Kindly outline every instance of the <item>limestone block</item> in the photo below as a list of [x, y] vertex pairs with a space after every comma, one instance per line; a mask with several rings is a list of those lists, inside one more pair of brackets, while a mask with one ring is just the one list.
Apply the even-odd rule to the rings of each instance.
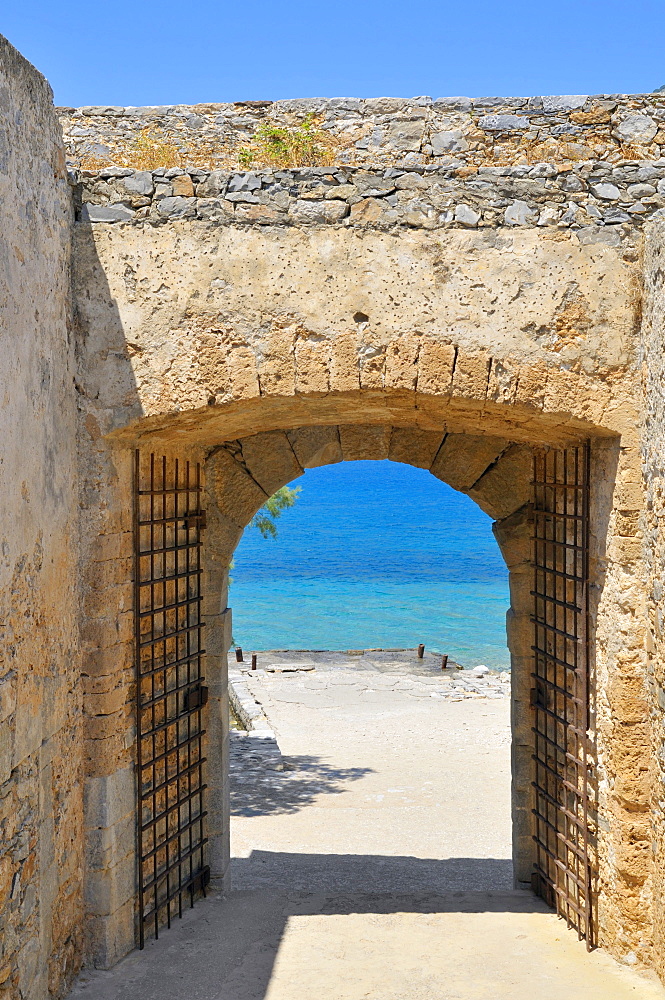
[[226, 519], [243, 529], [254, 514], [265, 502], [269, 495], [225, 448], [220, 448], [209, 457], [206, 463], [206, 478], [208, 491], [218, 510]]
[[256, 354], [251, 348], [243, 344], [229, 345], [226, 361], [226, 366], [233, 399], [247, 399], [260, 395]]
[[206, 616], [207, 631], [206, 636], [206, 651], [208, 658], [223, 659], [226, 657], [230, 644], [230, 625], [231, 609], [227, 608], [223, 613]]
[[428, 339], [423, 339], [418, 364], [417, 390], [424, 393], [439, 394], [445, 394], [450, 391], [453, 369], [455, 364], [456, 348], [452, 344], [440, 342]]
[[86, 828], [109, 828], [120, 822], [135, 811], [135, 780], [133, 767], [126, 767], [104, 777], [88, 778], [84, 784], [84, 801]]
[[443, 431], [427, 431], [416, 428], [408, 428], [392, 427], [388, 459], [426, 469], [430, 469], [444, 437]]
[[295, 391], [295, 358], [293, 347], [296, 332], [293, 326], [282, 327], [275, 325], [262, 348], [262, 356], [258, 365], [261, 396], [276, 395], [293, 395]]
[[457, 395], [471, 399], [485, 399], [487, 395], [491, 359], [488, 352], [480, 351], [473, 353], [460, 349], [458, 352], [453, 375], [452, 390], [453, 395]]
[[108, 969], [135, 947], [135, 902], [133, 897], [111, 914], [91, 916], [86, 923], [86, 929], [88, 936], [90, 961], [94, 968]]
[[365, 345], [360, 355], [359, 365], [360, 369], [360, 384], [362, 389], [375, 388], [382, 388], [384, 384], [385, 363], [386, 357], [384, 345], [380, 344], [374, 345]]
[[136, 840], [136, 823], [135, 814], [131, 813], [112, 826], [104, 828], [95, 828], [88, 830], [86, 837], [86, 863], [90, 871], [103, 871], [109, 869], [118, 858], [124, 858], [130, 855], [135, 848]]
[[386, 387], [402, 388], [412, 391], [416, 389], [418, 378], [418, 360], [421, 344], [420, 338], [415, 336], [403, 336], [396, 340], [391, 341], [386, 348], [385, 356], [384, 377]]
[[457, 490], [466, 491], [477, 482], [487, 469], [508, 446], [509, 442], [501, 438], [460, 434], [448, 434], [440, 448], [431, 468], [432, 474]]
[[297, 393], [312, 392], [327, 392], [329, 387], [329, 370], [330, 342], [326, 340], [314, 340], [308, 339], [297, 342], [295, 350], [296, 368], [296, 389]]
[[528, 446], [512, 445], [469, 491], [469, 495], [493, 518], [504, 518], [530, 501], [532, 494], [532, 451]]
[[360, 373], [357, 350], [356, 340], [355, 336], [344, 334], [334, 338], [331, 344], [330, 373], [330, 391], [340, 391], [360, 389]]
[[253, 435], [242, 440], [242, 457], [252, 476], [269, 496], [284, 485], [303, 474], [303, 470], [297, 459], [286, 434], [280, 430]]
[[299, 463], [305, 469], [341, 462], [343, 459], [338, 430], [336, 426], [317, 426], [312, 427], [302, 427], [288, 432], [287, 436]]
[[512, 569], [530, 561], [532, 556], [532, 528], [530, 510], [520, 509], [508, 517], [494, 522], [492, 526], [493, 533], [500, 548], [508, 569]]
[[518, 567], [513, 567], [510, 572], [509, 577], [510, 597], [512, 609], [517, 612], [522, 612], [528, 617], [532, 612], [533, 599], [531, 592], [533, 588], [533, 569], [530, 563], [525, 563]]
[[365, 425], [339, 425], [339, 432], [340, 440], [344, 461], [369, 460], [380, 460], [388, 458], [391, 432], [391, 428], [381, 426]]
[[98, 915], [109, 915], [117, 910], [126, 902], [133, 899], [136, 891], [136, 879], [134, 849], [112, 867], [101, 870], [87, 870], [84, 886], [84, 899], [89, 912]]
[[531, 620], [530, 613], [517, 612], [510, 608], [506, 614], [506, 628], [507, 640], [511, 653], [511, 668], [513, 684], [512, 691], [514, 696], [518, 696], [528, 700], [530, 690], [532, 686], [531, 674], [533, 667], [532, 645], [534, 640], [534, 628]]

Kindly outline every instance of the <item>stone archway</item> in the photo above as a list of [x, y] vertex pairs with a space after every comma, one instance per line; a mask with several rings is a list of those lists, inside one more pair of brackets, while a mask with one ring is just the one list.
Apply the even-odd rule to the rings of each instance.
[[[561, 447], [592, 437], [591, 617], [596, 638], [593, 663], [598, 687], [599, 789], [603, 822], [599, 846], [599, 943], [649, 963], [653, 936], [650, 857], [651, 733], [645, 703], [634, 696], [645, 677], [644, 557], [638, 531], [644, 507], [639, 428], [641, 401], [630, 261], [607, 249], [538, 243], [538, 282], [523, 284], [524, 264], [534, 248], [533, 233], [513, 233], [505, 245], [489, 234], [350, 235], [345, 231], [283, 233], [276, 227], [229, 237], [197, 222], [157, 230], [79, 226], [76, 241], [78, 317], [86, 337], [82, 350], [81, 420], [86, 443], [82, 508], [86, 672], [91, 676], [86, 694], [88, 870], [92, 959], [110, 965], [134, 944], [135, 852], [125, 835], [134, 807], [132, 668], [131, 507], [132, 458], [134, 447], [206, 461], [223, 448], [246, 496], [245, 518], [273, 486], [269, 463], [261, 486], [244, 470], [241, 452], [266, 433], [289, 437], [297, 428], [341, 428], [338, 438], [373, 447], [374, 458], [406, 449], [425, 463], [446, 432], [450, 441], [499, 439], [502, 444], [463, 488], [489, 504], [515, 489], [515, 476], [531, 447]], [[206, 604], [219, 638], [209, 656], [224, 657], [223, 545], [207, 566], [217, 577]], [[523, 555], [518, 549], [511, 580], [515, 598], [511, 631], [529, 630], [527, 606], [517, 599], [531, 587]], [[562, 289], [575, 282], [590, 311], [564, 324]], [[486, 508], [501, 521], [500, 532], [517, 530], [519, 506]], [[488, 292], [481, 313], [453, 305], [472, 300], [477, 282]], [[219, 526], [235, 537], [246, 522], [225, 511]], [[109, 613], [105, 580], [117, 587], [119, 613]], [[460, 270], [460, 285], [439, 280], [444, 266]], [[529, 676], [530, 641], [524, 631], [522, 676]], [[102, 855], [94, 846], [99, 839], [119, 846]], [[332, 295], [330, 277], [344, 275]], [[303, 466], [290, 442], [291, 462]], [[163, 283], [165, 259], [173, 276]]]
[[[272, 493], [310, 468], [344, 461], [391, 459], [424, 468], [452, 487], [471, 496], [494, 520], [494, 532], [509, 571], [510, 595], [507, 630], [512, 667], [512, 798], [514, 878], [517, 886], [531, 887], [537, 850], [534, 840], [534, 780], [533, 640], [533, 573], [531, 527], [533, 449], [498, 436], [422, 430], [403, 426], [342, 424], [306, 426], [288, 431], [267, 431], [222, 444], [211, 452], [206, 462], [208, 505], [208, 535], [206, 543], [209, 572], [207, 585], [212, 593], [221, 594], [220, 617], [210, 615], [209, 627], [221, 630], [213, 645], [227, 650], [230, 643], [230, 610], [226, 609], [229, 563], [243, 529]], [[212, 852], [214, 874], [223, 875], [228, 857], [228, 802], [224, 785], [211, 776], [208, 783], [218, 791], [211, 811], [217, 833]], [[215, 659], [215, 672], [226, 672], [224, 657]], [[218, 730], [211, 739], [216, 742], [226, 734]]]

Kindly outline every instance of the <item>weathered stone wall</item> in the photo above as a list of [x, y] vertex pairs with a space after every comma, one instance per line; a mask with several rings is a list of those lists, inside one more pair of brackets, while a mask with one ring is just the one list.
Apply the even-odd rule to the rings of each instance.
[[[201, 218], [172, 219], [167, 225], [90, 223], [83, 218], [76, 224], [77, 298], [83, 348], [80, 405], [103, 453], [121, 455], [124, 448], [199, 450], [216, 458], [223, 442], [236, 442], [253, 473], [254, 496], [242, 477], [225, 488], [236, 510], [215, 515], [213, 576], [219, 596], [210, 594], [210, 614], [217, 616], [220, 637], [226, 636], [224, 561], [255, 505], [303, 465], [294, 449], [267, 448], [275, 463], [285, 450], [286, 469], [254, 466], [246, 455], [263, 433], [331, 434], [323, 461], [334, 461], [335, 435], [346, 457], [395, 455], [398, 440], [405, 460], [433, 463], [443, 440], [475, 439], [473, 451], [447, 455], [472, 496], [485, 471], [507, 503], [524, 472], [518, 469], [521, 446], [595, 439], [591, 603], [596, 625], [595, 664], [600, 684], [598, 719], [603, 824], [600, 835], [602, 943], [618, 954], [649, 962], [651, 866], [638, 879], [623, 859], [639, 797], [625, 764], [624, 728], [615, 716], [614, 691], [642, 647], [640, 608], [643, 568], [631, 532], [643, 505], [640, 493], [640, 241], [635, 227], [615, 244], [583, 241], [574, 227], [502, 226], [474, 229], [358, 228], [312, 220], [308, 226], [218, 224]], [[507, 524], [519, 503], [493, 512], [511, 564], [511, 645], [515, 658], [516, 855], [523, 878], [530, 847], [528, 769], [531, 755], [529, 577], [524, 565], [524, 523]], [[491, 470], [497, 438], [511, 444], [517, 466]], [[131, 711], [118, 715], [118, 741], [132, 747]], [[631, 766], [638, 771], [649, 761], [649, 747], [636, 747]], [[130, 508], [128, 462], [116, 482], [125, 484], [124, 512]], [[214, 685], [224, 697], [223, 661], [214, 663]], [[110, 497], [102, 477], [94, 480], [97, 496]], [[225, 789], [216, 792], [216, 815], [223, 815]], [[124, 515], [121, 491], [107, 508]], [[124, 654], [113, 653], [118, 669], [132, 649], [128, 638]], [[216, 854], [223, 869], [225, 847], [221, 836]], [[119, 640], [112, 620], [105, 634]], [[221, 658], [225, 638], [214, 652]]]
[[147, 221], [154, 224], [181, 219], [197, 219], [224, 225], [323, 225], [386, 230], [401, 227], [430, 230], [455, 228], [546, 227], [552, 239], [561, 230], [571, 229], [582, 243], [604, 243], [617, 247], [626, 237], [636, 239], [645, 220], [665, 208], [665, 164], [645, 164], [638, 161], [625, 161], [614, 167], [605, 162], [566, 165], [544, 164], [460, 169], [454, 166], [364, 167], [305, 167], [292, 169], [243, 171], [161, 168], [151, 171], [111, 166], [97, 171], [73, 171], [71, 177], [76, 192], [77, 218], [91, 222]]
[[[665, 644], [665, 389], [665, 227], [660, 220], [647, 229], [644, 272], [645, 298], [643, 333], [643, 367], [645, 398], [642, 445], [644, 482], [646, 491], [645, 514], [635, 527], [643, 540], [646, 562], [646, 637], [645, 646], [646, 676], [630, 676], [623, 700], [627, 717], [626, 724], [632, 746], [653, 742], [649, 765], [634, 773], [633, 781], [639, 798], [640, 810], [632, 819], [632, 827], [625, 853], [634, 866], [643, 870], [650, 863], [653, 869], [653, 949], [654, 963], [661, 977], [665, 979], [665, 798]], [[634, 750], [629, 759], [632, 763], [636, 756]]]
[[[77, 371], [66, 327], [70, 205], [49, 89], [7, 45], [1, 51], [11, 86], [2, 106], [10, 136], [2, 233], [6, 351], [3, 561], [2, 792], [2, 973], [6, 995], [39, 1000], [60, 990], [83, 953], [96, 965], [110, 965], [133, 947], [136, 897], [132, 569], [132, 452], [135, 447], [207, 461], [211, 525], [205, 550], [205, 613], [209, 627], [211, 864], [220, 876], [228, 861], [225, 655], [230, 636], [225, 566], [242, 527], [268, 494], [303, 468], [345, 459], [389, 457], [421, 465], [475, 498], [492, 516], [511, 574], [509, 637], [514, 667], [514, 814], [518, 878], [527, 877], [530, 842], [530, 577], [527, 560], [528, 465], [531, 447], [593, 439], [591, 577], [599, 790], [599, 941], [621, 958], [665, 968], [665, 923], [661, 884], [665, 845], [659, 736], [664, 708], [660, 613], [663, 564], [661, 523], [663, 299], [660, 251], [665, 205], [665, 96], [281, 102], [165, 109], [86, 109], [62, 111], [72, 165], [92, 154], [110, 165], [71, 173], [77, 209], [73, 248]], [[237, 153], [264, 121], [297, 126], [308, 115], [335, 140], [331, 166], [240, 172]], [[146, 125], [176, 144], [182, 165], [143, 171], [118, 165]], [[82, 670], [78, 660], [77, 544], [80, 548]], [[79, 536], [74, 412], [79, 409]], [[81, 899], [83, 813], [86, 848], [85, 898]], [[642, 273], [643, 221], [649, 235], [646, 271]], [[83, 908], [87, 916], [85, 949], [79, 932]]]
[[83, 947], [81, 755], [80, 744], [81, 701], [80, 684], [77, 530], [76, 409], [74, 382], [74, 349], [68, 326], [71, 204], [59, 125], [47, 82], [0, 36], [0, 338], [2, 345], [0, 431], [3, 440], [0, 467], [0, 866], [0, 996], [13, 1000], [41, 1000], [62, 995], [80, 964]]
[[59, 109], [68, 151], [73, 165], [92, 155], [111, 165], [136, 144], [137, 137], [147, 129], [165, 138], [191, 166], [237, 167], [239, 149], [247, 144], [262, 125], [294, 127], [307, 117], [330, 136], [335, 150], [334, 163], [411, 166], [429, 163], [455, 166], [459, 168], [541, 162], [556, 163], [601, 160], [614, 164], [626, 159], [656, 161], [665, 153], [665, 95], [659, 94], [621, 95], [465, 98], [353, 98], [262, 101], [163, 107], [88, 107]]

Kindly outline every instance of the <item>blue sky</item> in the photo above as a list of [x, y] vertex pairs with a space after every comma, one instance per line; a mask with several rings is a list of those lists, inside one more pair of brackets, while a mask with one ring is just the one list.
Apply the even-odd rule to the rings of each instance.
[[27, 0], [3, 4], [0, 31], [49, 78], [58, 104], [169, 104], [317, 96], [466, 96], [647, 92], [665, 84], [665, 0], [558, 0], [554, 3], [484, 0], [471, 3], [428, 0], [338, 0], [334, 3], [252, 0], [248, 3], [171, 0], [93, 3], [69, 0]]

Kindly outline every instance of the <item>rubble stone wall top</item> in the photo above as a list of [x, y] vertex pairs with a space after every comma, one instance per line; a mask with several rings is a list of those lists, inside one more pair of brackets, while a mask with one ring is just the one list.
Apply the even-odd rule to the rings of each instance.
[[74, 166], [86, 157], [96, 157], [112, 165], [145, 129], [156, 131], [174, 143], [191, 166], [238, 167], [238, 152], [262, 125], [295, 126], [307, 119], [328, 134], [335, 147], [335, 164], [412, 166], [429, 164], [464, 167], [545, 162], [566, 163], [600, 160], [616, 165], [623, 160], [656, 160], [665, 155], [665, 93], [634, 95], [576, 95], [525, 97], [368, 98], [323, 98], [149, 107], [88, 107], [59, 109], [66, 146]]

